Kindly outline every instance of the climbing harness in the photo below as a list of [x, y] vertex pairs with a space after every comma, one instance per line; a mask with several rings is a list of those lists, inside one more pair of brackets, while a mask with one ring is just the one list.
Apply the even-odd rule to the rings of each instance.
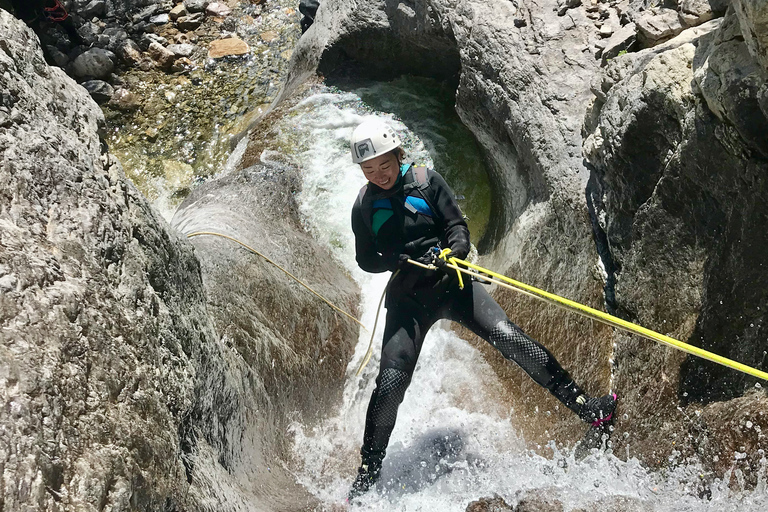
[[66, 20], [69, 16], [69, 15], [65, 8], [61, 4], [59, 0], [54, 0], [54, 6], [50, 7], [44, 7], [44, 14], [46, 18], [50, 21], [55, 22], [62, 22]]
[[[584, 305], [520, 282], [479, 266], [457, 258], [450, 258], [445, 266], [475, 278], [483, 280], [532, 297], [576, 313], [580, 315], [602, 323], [643, 337], [710, 361], [764, 380], [768, 380], [768, 373], [762, 371], [686, 343]], [[432, 269], [437, 267], [422, 264], [413, 260], [407, 260], [412, 264], [428, 269]], [[459, 264], [469, 268], [461, 268]]]

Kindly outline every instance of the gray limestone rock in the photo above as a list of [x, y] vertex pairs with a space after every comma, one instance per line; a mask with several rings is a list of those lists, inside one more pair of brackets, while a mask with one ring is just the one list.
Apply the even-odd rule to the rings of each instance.
[[702, 46], [694, 75], [699, 91], [705, 99], [708, 107], [720, 120], [730, 122], [745, 140], [764, 156], [768, 158], [768, 117], [760, 105], [761, 92], [768, 82], [768, 72], [752, 54], [745, 39], [731, 37], [731, 33], [740, 31], [740, 24], [736, 16], [728, 16], [720, 32], [728, 35], [713, 38], [707, 44]]
[[206, 8], [210, 2], [209, 0], [184, 0], [184, 6], [190, 13], [194, 13], [203, 12]]
[[750, 52], [761, 64], [766, 69], [768, 69], [768, 3], [762, 0], [732, 0], [733, 6], [741, 26], [741, 32], [746, 42]]
[[198, 12], [185, 16], [179, 17], [176, 22], [178, 29], [184, 31], [192, 31], [198, 28], [204, 22], [205, 16], [203, 13]]
[[111, 100], [114, 93], [114, 88], [107, 82], [100, 80], [91, 80], [81, 83], [81, 86], [85, 88], [97, 103], [102, 104]]
[[76, 58], [73, 63], [72, 70], [75, 76], [82, 78], [88, 77], [99, 78], [107, 78], [114, 69], [114, 62], [115, 54], [110, 51], [99, 48], [92, 48]]
[[602, 63], [603, 65], [617, 56], [623, 51], [627, 51], [636, 42], [636, 28], [634, 23], [629, 23], [612, 34], [605, 47], [601, 55]]
[[684, 27], [679, 18], [677, 11], [665, 8], [654, 9], [643, 12], [635, 22], [637, 27], [639, 41], [646, 47], [653, 46], [672, 38], [682, 32]]
[[722, 16], [730, 3], [726, 0], [682, 0], [679, 4], [678, 9], [680, 18], [683, 24], [687, 26], [696, 26], [708, 21], [716, 17]]
[[168, 50], [178, 57], [190, 57], [195, 50], [196, 46], [192, 44], [172, 44], [167, 46]]
[[[586, 122], [585, 156], [593, 167], [597, 181], [593, 194], [597, 217], [606, 236], [615, 276], [615, 299], [623, 314], [650, 328], [674, 333], [677, 338], [750, 365], [759, 365], [764, 356], [757, 325], [763, 325], [766, 315], [747, 304], [767, 301], [768, 274], [756, 258], [768, 248], [768, 235], [757, 227], [767, 206], [768, 182], [761, 177], [768, 169], [765, 158], [766, 117], [759, 107], [759, 92], [767, 80], [738, 34], [739, 25], [734, 15], [686, 31], [666, 43], [610, 62], [595, 107], [597, 115]], [[694, 442], [687, 446], [665, 442], [677, 431], [677, 439], [693, 439], [711, 435], [693, 431], [680, 405], [700, 409], [709, 417], [706, 432], [723, 432], [729, 419], [717, 402], [740, 396], [755, 383], [752, 379], [694, 357], [662, 351], [622, 335], [617, 336], [615, 383], [626, 391], [622, 400], [626, 414], [616, 421], [617, 432], [629, 427], [633, 435], [627, 440], [614, 436], [614, 451], [633, 444], [642, 459], [652, 462], [672, 450], [697, 451], [712, 471], [725, 471], [718, 458], [727, 456], [724, 442], [717, 453]], [[752, 408], [768, 408], [768, 401], [763, 395]], [[627, 391], [643, 380], [643, 393]], [[636, 429], [638, 420], [652, 428], [646, 431]]]
[[5, 185], [0, 195], [0, 220], [3, 241], [0, 245], [0, 312], [1, 410], [0, 463], [3, 469], [3, 507], [9, 510], [156, 510], [183, 503], [187, 489], [182, 447], [189, 445], [183, 426], [195, 405], [196, 363], [217, 339], [205, 309], [205, 296], [192, 247], [173, 233], [124, 175], [119, 163], [106, 152], [98, 134], [104, 127], [104, 115], [85, 90], [58, 69], [46, 66], [35, 35], [22, 23], [0, 9], [0, 90], [8, 92], [14, 114], [0, 121], [0, 179]]
[[[2, 506], [9, 510], [111, 510], [207, 510], [213, 505], [216, 510], [312, 510], [320, 506], [285, 469], [290, 456], [285, 440], [289, 420], [297, 415], [312, 425], [340, 399], [347, 363], [359, 331], [312, 295], [294, 285], [270, 265], [224, 240], [188, 239], [170, 227], [125, 176], [98, 134], [105, 128], [104, 115], [85, 90], [57, 68], [50, 68], [44, 61], [36, 35], [22, 23], [0, 9], [0, 183], [0, 322], [0, 467], [3, 473]], [[298, 170], [265, 166], [208, 186], [205, 196], [186, 206], [187, 220], [199, 219], [208, 228], [226, 229], [268, 252], [278, 240], [297, 252], [281, 251], [274, 257], [352, 312], [360, 301], [353, 281], [334, 265], [315, 265], [330, 258], [302, 228], [293, 194], [298, 182]], [[242, 485], [245, 476], [258, 476], [258, 486]], [[219, 193], [222, 202], [205, 205], [205, 198]]]

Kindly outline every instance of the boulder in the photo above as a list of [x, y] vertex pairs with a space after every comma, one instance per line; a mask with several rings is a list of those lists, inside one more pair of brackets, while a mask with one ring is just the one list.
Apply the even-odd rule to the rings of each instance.
[[727, 0], [683, 0], [679, 3], [678, 10], [681, 21], [685, 26], [697, 26], [712, 19], [723, 15], [729, 4]]
[[623, 51], [629, 50], [636, 40], [636, 28], [634, 23], [629, 23], [612, 34], [601, 54], [602, 64], [604, 65], [611, 59], [615, 58]]
[[247, 54], [250, 50], [249, 46], [242, 40], [236, 37], [229, 38], [212, 41], [209, 47], [208, 54], [209, 58], [214, 58], [214, 59], [228, 56], [241, 55]]
[[684, 27], [680, 20], [676, 10], [665, 8], [661, 8], [653, 10], [649, 10], [642, 13], [639, 18], [635, 21], [638, 33], [638, 41], [645, 47], [649, 47], [654, 46], [671, 38], [683, 31]]
[[741, 26], [741, 31], [751, 54], [758, 60], [765, 69], [768, 69], [768, 3], [762, 0], [732, 0], [733, 7]]
[[79, 55], [74, 61], [72, 67], [73, 74], [80, 78], [90, 77], [95, 78], [107, 78], [114, 69], [114, 61], [115, 55], [110, 51], [99, 48], [93, 48]]
[[85, 88], [96, 102], [100, 104], [106, 103], [112, 99], [114, 92], [114, 88], [107, 82], [100, 80], [90, 80], [81, 83], [81, 86]]
[[94, 17], [103, 17], [106, 13], [106, 0], [91, 0], [84, 6], [77, 11], [79, 15], [86, 19], [90, 19]]
[[180, 3], [173, 8], [169, 13], [169, 17], [171, 21], [177, 21], [178, 18], [188, 15], [188, 11], [183, 3]]

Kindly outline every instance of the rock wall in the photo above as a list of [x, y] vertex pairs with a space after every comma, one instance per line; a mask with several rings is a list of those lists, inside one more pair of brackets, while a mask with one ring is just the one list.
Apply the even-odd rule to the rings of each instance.
[[0, 146], [2, 150], [0, 205], [0, 312], [2, 317], [0, 387], [2, 397], [0, 463], [4, 483], [0, 488], [0, 508], [7, 510], [154, 510], [179, 507], [188, 487], [183, 454], [187, 440], [182, 428], [194, 407], [197, 364], [217, 338], [208, 318], [199, 267], [189, 244], [183, 242], [167, 228], [123, 175], [119, 164], [106, 152], [98, 134], [104, 116], [89, 96], [60, 70], [45, 64], [36, 36], [20, 22], [0, 10], [0, 82], [3, 93], [0, 111]]
[[[0, 229], [0, 431], [0, 507], [4, 510], [308, 510], [315, 504], [291, 476], [286, 423], [296, 418], [310, 423], [328, 411], [339, 394], [356, 329], [261, 262], [217, 240], [195, 240], [196, 248], [163, 221], [125, 176], [99, 135], [104, 129], [104, 116], [86, 92], [60, 70], [46, 65], [35, 33], [0, 9]], [[296, 218], [292, 196], [297, 178], [287, 169], [273, 169], [263, 183], [254, 174], [231, 178], [235, 188], [250, 183], [263, 191], [250, 197], [265, 207], [263, 225], [252, 208], [247, 216], [227, 217], [228, 227], [258, 234], [259, 240], [296, 241], [302, 254], [314, 253]], [[336, 285], [335, 301], [348, 306], [357, 302], [353, 285], [335, 265], [297, 257], [292, 269], [313, 283]]]
[[[456, 108], [485, 150], [494, 190], [492, 224], [479, 246], [484, 264], [532, 284], [765, 369], [761, 335], [765, 271], [759, 260], [763, 245], [763, 171], [765, 164], [765, 66], [761, 64], [763, 11], [757, 2], [736, 2], [723, 20], [728, 2], [668, 2], [660, 9], [644, 1], [603, 2], [411, 1], [377, 1], [358, 4], [327, 0], [296, 50], [286, 93], [319, 68], [326, 77], [345, 73], [351, 59], [357, 72], [369, 69], [371, 75], [390, 74], [414, 72], [408, 64], [397, 68], [388, 57], [410, 42], [415, 63], [426, 56], [460, 55]], [[757, 425], [767, 405], [762, 392], [732, 402], [744, 416], [738, 421], [723, 405], [705, 403], [740, 396], [756, 382], [733, 372], [568, 315], [525, 298], [498, 291], [496, 296], [517, 323], [548, 346], [590, 393], [605, 392], [611, 384], [623, 399], [614, 437], [620, 455], [636, 455], [651, 465], [663, 465], [698, 453], [719, 475], [734, 463], [733, 447], [750, 438], [743, 425]], [[554, 410], [558, 405], [514, 367], [489, 350], [487, 355], [509, 384], [510, 399], [521, 419], [521, 428], [531, 440], [572, 439], [583, 429], [567, 414], [537, 417], [534, 405]], [[366, 37], [386, 29], [390, 38], [367, 47]], [[736, 456], [740, 469], [756, 469], [757, 462]], [[742, 429], [721, 439], [726, 426], [740, 421]], [[426, 66], [416, 72], [441, 77]]]
[[[721, 20], [715, 20], [654, 49], [618, 57], [608, 67], [599, 85], [595, 121], [585, 124], [585, 153], [600, 183], [598, 215], [609, 242], [616, 273], [616, 301], [623, 315], [647, 326], [751, 366], [765, 369], [764, 345], [768, 275], [760, 257], [768, 242], [764, 233], [766, 202], [766, 112], [759, 105], [768, 75], [757, 59], [760, 52], [750, 48], [742, 34], [745, 26], [732, 10]], [[746, 424], [760, 424], [768, 406], [764, 393], [720, 404], [756, 388], [757, 380], [712, 363], [620, 335], [615, 358], [617, 387], [623, 390], [627, 416], [617, 427], [631, 436], [617, 441], [618, 447], [633, 446], [653, 463], [676, 450], [683, 455], [696, 451], [719, 473], [733, 466], [752, 470], [759, 468], [758, 448], [766, 449], [759, 435], [747, 459], [734, 458], [735, 438], [750, 445]], [[743, 425], [730, 432], [735, 420]]]

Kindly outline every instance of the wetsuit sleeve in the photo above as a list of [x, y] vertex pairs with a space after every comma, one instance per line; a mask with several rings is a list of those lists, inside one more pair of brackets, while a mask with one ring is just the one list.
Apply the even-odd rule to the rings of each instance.
[[444, 237], [451, 251], [451, 255], [460, 259], [465, 259], [469, 253], [470, 245], [469, 231], [466, 222], [460, 209], [454, 198], [453, 192], [440, 174], [431, 170], [427, 170], [433, 196], [432, 201], [437, 214], [443, 222]]
[[370, 273], [380, 273], [390, 270], [394, 270], [397, 266], [397, 261], [392, 258], [388, 258], [383, 256], [377, 252], [374, 240], [362, 217], [362, 209], [357, 201], [352, 210], [352, 217], [351, 219], [352, 227], [355, 237], [356, 261], [361, 269]]

